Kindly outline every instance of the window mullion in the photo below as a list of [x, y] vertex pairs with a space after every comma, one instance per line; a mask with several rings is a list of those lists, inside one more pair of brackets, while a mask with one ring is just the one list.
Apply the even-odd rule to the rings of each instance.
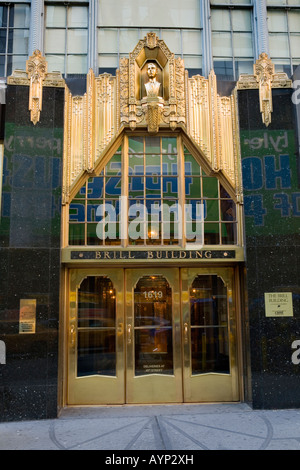
[[290, 66], [291, 74], [293, 74], [293, 63], [292, 59], [291, 46], [290, 32], [289, 15], [288, 10], [287, 8], [285, 12], [286, 16], [287, 26], [288, 42], [289, 54], [290, 62]]
[[230, 28], [231, 46], [232, 58], [233, 76], [234, 80], [236, 80], [235, 59], [234, 48], [233, 31], [233, 26], [232, 13], [233, 9], [229, 8], [230, 27]]

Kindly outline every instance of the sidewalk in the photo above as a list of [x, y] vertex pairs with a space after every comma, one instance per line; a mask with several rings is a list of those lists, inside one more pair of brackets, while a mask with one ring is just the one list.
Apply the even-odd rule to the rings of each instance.
[[174, 405], [97, 407], [66, 408], [58, 419], [50, 420], [0, 423], [0, 450], [85, 450], [130, 451], [153, 450], [168, 451], [229, 450], [300, 450], [300, 410], [253, 411], [247, 404]]

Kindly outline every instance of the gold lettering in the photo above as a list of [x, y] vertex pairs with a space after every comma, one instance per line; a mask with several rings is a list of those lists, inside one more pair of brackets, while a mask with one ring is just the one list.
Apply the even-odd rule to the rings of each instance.
[[162, 257], [162, 252], [161, 251], [157, 251], [156, 253], [156, 257], [157, 259], [161, 259]]
[[116, 259], [117, 259], [117, 253], [118, 252], [114, 251], [113, 258]]
[[95, 252], [95, 258], [97, 259], [101, 259], [101, 252]]
[[203, 257], [203, 253], [199, 251], [196, 251], [196, 257], [198, 258], [202, 258]]
[[132, 256], [132, 252], [130, 250], [129, 252], [129, 259], [134, 259], [135, 257], [136, 256]]
[[104, 258], [107, 259], [111, 259], [110, 256], [111, 255], [107, 252], [104, 253]]
[[211, 251], [206, 251], [205, 253], [205, 257], [210, 259], [212, 255]]
[[185, 251], [181, 251], [179, 254], [179, 258], [182, 259], [186, 258], [186, 252]]
[[153, 253], [154, 252], [151, 251], [147, 252], [147, 258], [150, 259], [150, 258], [153, 259]]
[[179, 257], [175, 256], [175, 253], [177, 253], [172, 251], [171, 253], [171, 257], [172, 259], [177, 258]]

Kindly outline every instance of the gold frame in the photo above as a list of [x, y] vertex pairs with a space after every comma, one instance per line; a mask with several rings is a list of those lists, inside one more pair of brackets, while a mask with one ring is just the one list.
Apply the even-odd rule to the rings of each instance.
[[[205, 402], [212, 401], [219, 402], [221, 401], [232, 402], [240, 400], [240, 392], [238, 358], [238, 338], [237, 323], [236, 291], [234, 279], [234, 269], [229, 267], [223, 268], [212, 268], [185, 268], [181, 269], [183, 298], [182, 301], [182, 309], [183, 323], [186, 329], [185, 337], [183, 341], [184, 349], [183, 359], [184, 361], [183, 365], [184, 377], [183, 381], [185, 402]], [[210, 275], [216, 275], [221, 278], [227, 290], [228, 331], [229, 339], [230, 374], [216, 373], [207, 373], [192, 375], [191, 352], [191, 341], [186, 340], [187, 336], [190, 336], [191, 327], [190, 322], [190, 313], [189, 290], [194, 278], [199, 275], [201, 276]]]
[[172, 290], [173, 343], [173, 359], [174, 375], [155, 374], [135, 376], [134, 371], [134, 341], [127, 342], [127, 366], [126, 364], [127, 375], [126, 384], [127, 382], [126, 399], [126, 403], [179, 403], [183, 401], [182, 392], [181, 357], [180, 330], [179, 272], [178, 268], [168, 269], [161, 268], [126, 270], [126, 331], [128, 331], [129, 325], [134, 329], [134, 303], [133, 290], [138, 281], [145, 275], [161, 275], [167, 280]]
[[[105, 269], [99, 272], [99, 269], [84, 269], [76, 270], [69, 271], [69, 307], [68, 311], [69, 315], [68, 328], [68, 375], [67, 402], [69, 405], [102, 404], [119, 404], [124, 403], [124, 354], [123, 343], [124, 317], [123, 292], [123, 272], [119, 269]], [[109, 277], [113, 283], [116, 290], [116, 377], [104, 376], [95, 376], [77, 377], [77, 318], [78, 298], [77, 293], [81, 283], [87, 276], [97, 276], [97, 275]]]
[[[69, 294], [67, 301], [69, 307], [68, 319], [66, 323], [66, 352], [67, 360], [64, 368], [67, 379], [64, 404], [69, 405], [96, 405], [134, 403], [232, 402], [243, 400], [242, 356], [240, 310], [238, 276], [234, 267], [210, 266], [164, 268], [157, 265], [150, 268], [136, 269], [107, 268], [102, 265], [97, 268], [71, 269], [68, 276]], [[76, 326], [77, 291], [83, 279], [89, 276], [100, 276], [105, 274], [112, 280], [117, 291], [117, 333], [118, 337], [117, 360], [118, 379], [113, 377], [95, 376], [76, 378], [76, 341], [73, 337], [72, 327], [76, 335]], [[212, 373], [190, 376], [190, 340], [186, 342], [185, 326], [189, 329], [189, 287], [194, 277], [198, 275], [215, 274], [222, 278], [228, 289], [228, 304], [233, 306], [229, 308], [230, 356], [230, 375]], [[160, 275], [166, 278], [172, 288], [174, 376], [155, 374], [134, 377], [134, 341], [128, 341], [128, 329], [133, 334], [133, 292], [135, 284], [145, 275]]]

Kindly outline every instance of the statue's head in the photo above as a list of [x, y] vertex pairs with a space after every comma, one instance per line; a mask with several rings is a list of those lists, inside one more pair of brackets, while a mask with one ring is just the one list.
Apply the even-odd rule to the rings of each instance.
[[157, 69], [156, 64], [151, 62], [150, 64], [149, 62], [147, 69], [147, 73], [150, 79], [152, 79], [156, 77], [157, 73]]

